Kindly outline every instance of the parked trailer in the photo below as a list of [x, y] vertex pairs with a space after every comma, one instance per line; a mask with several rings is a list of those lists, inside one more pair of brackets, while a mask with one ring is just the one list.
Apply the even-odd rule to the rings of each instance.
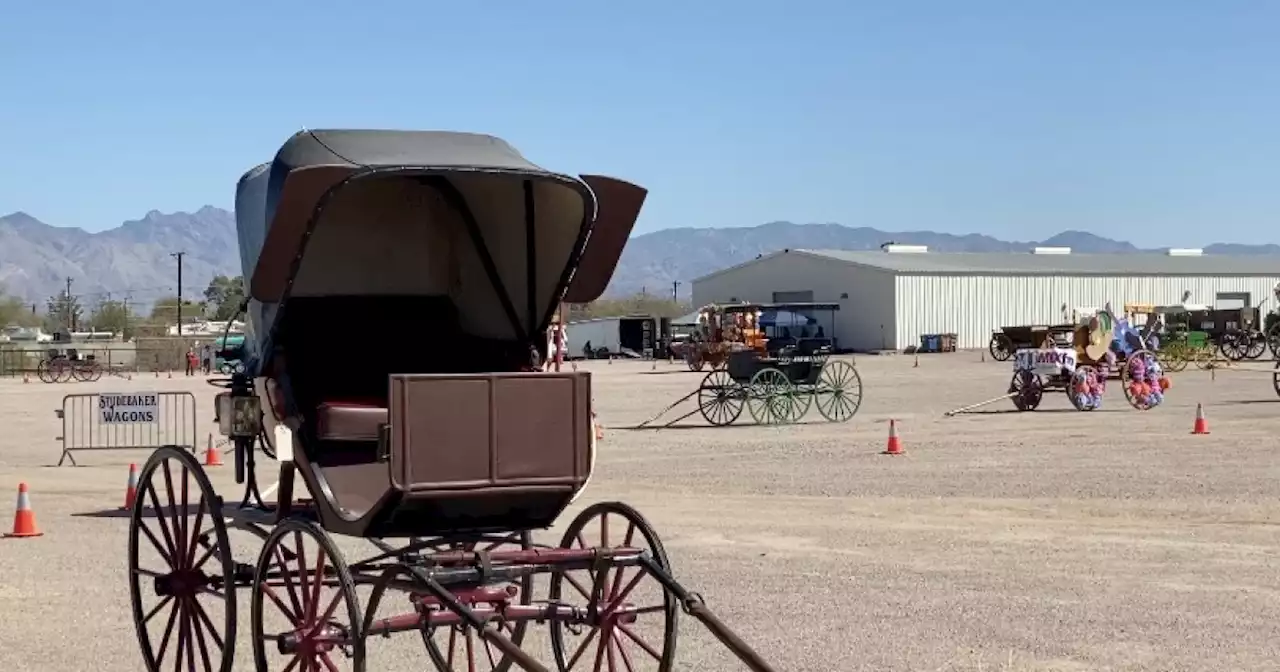
[[[658, 351], [666, 333], [669, 329], [669, 320], [648, 316], [627, 316], [590, 319], [566, 323], [566, 356], [572, 359], [587, 358], [607, 358], [620, 355], [641, 356], [652, 356]], [[585, 349], [590, 345], [590, 353]]]

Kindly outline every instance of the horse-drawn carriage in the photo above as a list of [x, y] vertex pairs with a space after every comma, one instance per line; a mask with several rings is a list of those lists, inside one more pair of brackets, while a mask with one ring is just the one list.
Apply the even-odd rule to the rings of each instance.
[[[231, 670], [236, 640], [238, 590], [250, 591], [251, 652], [258, 671], [364, 670], [367, 639], [399, 632], [418, 632], [437, 670], [548, 669], [520, 647], [529, 624], [548, 624], [556, 670], [592, 665], [591, 669], [672, 669], [680, 610], [704, 622], [751, 670], [771, 669], [672, 577], [670, 560], [649, 523], [624, 503], [600, 503], [581, 511], [555, 547], [535, 545], [530, 532], [551, 526], [587, 484], [595, 459], [590, 373], [536, 373], [546, 356], [545, 331], [560, 301], [588, 302], [602, 294], [645, 198], [645, 189], [613, 178], [554, 174], [535, 166], [500, 139], [473, 134], [375, 131], [304, 131], [290, 138], [271, 161], [246, 173], [237, 186], [236, 219], [248, 292], [247, 371], [232, 375], [217, 399], [220, 429], [234, 444], [235, 479], [246, 487], [238, 505], [217, 495], [195, 457], [177, 446], [156, 450], [142, 469], [131, 517], [128, 557], [132, 608], [146, 669]], [[396, 354], [373, 352], [335, 369], [321, 334], [336, 315], [434, 341]], [[257, 536], [263, 546], [252, 563], [239, 561], [229, 543], [228, 528]], [[255, 469], [255, 447], [278, 462], [279, 482], [262, 494]], [[330, 535], [364, 538], [374, 547], [366, 558], [347, 558]], [[533, 577], [549, 574], [549, 594], [535, 600]], [[657, 591], [652, 604], [637, 597], [645, 583]], [[379, 611], [397, 595], [401, 614]]]
[[691, 334], [691, 340], [682, 348], [685, 361], [690, 371], [700, 371], [708, 364], [713, 371], [725, 368], [732, 353], [740, 351], [754, 351], [764, 355], [767, 341], [759, 323], [761, 305], [742, 302], [729, 304], [712, 304], [702, 307], [698, 312], [697, 324]]
[[725, 368], [712, 370], [703, 379], [697, 389], [684, 396], [638, 426], [646, 427], [686, 401], [696, 397], [697, 407], [659, 427], [669, 427], [698, 413], [712, 426], [724, 426], [737, 421], [745, 409], [758, 425], [780, 424], [798, 421], [814, 406], [822, 417], [831, 422], [845, 422], [855, 415], [862, 401], [862, 381], [856, 369], [850, 362], [831, 358], [831, 347], [812, 340], [786, 346], [774, 354], [764, 354], [752, 348], [729, 353]]
[[1035, 347], [1017, 349], [1013, 355], [1013, 374], [1005, 395], [947, 412], [948, 417], [1010, 398], [1018, 411], [1036, 410], [1047, 392], [1060, 391], [1065, 393], [1072, 406], [1081, 411], [1090, 411], [1101, 407], [1109, 378], [1119, 376], [1127, 402], [1136, 409], [1148, 410], [1160, 404], [1171, 384], [1155, 354], [1157, 321], [1151, 320], [1141, 328], [1135, 327], [1128, 316], [1119, 318], [1107, 307], [1088, 317], [1079, 325], [1063, 325], [1046, 328], [1043, 340]]

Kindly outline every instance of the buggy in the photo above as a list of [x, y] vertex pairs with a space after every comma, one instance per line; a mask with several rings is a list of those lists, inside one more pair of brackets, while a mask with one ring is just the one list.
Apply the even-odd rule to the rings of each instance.
[[698, 323], [683, 351], [686, 364], [691, 371], [700, 371], [708, 364], [713, 371], [723, 369], [727, 364], [731, 353], [743, 350], [749, 350], [764, 354], [767, 340], [758, 322], [762, 313], [760, 304], [742, 302], [730, 304], [712, 304], [705, 306], [698, 311]]
[[[678, 584], [658, 535], [639, 513], [621, 502], [596, 503], [572, 518], [558, 546], [534, 545], [530, 532], [551, 526], [580, 494], [591, 476], [596, 450], [588, 372], [538, 372], [547, 355], [544, 334], [560, 301], [589, 302], [603, 293], [647, 193], [643, 188], [607, 176], [566, 176], [538, 168], [497, 137], [462, 133], [336, 130], [299, 132], [270, 161], [247, 172], [237, 186], [236, 215], [242, 265], [248, 280], [246, 370], [221, 381], [216, 405], [219, 429], [233, 443], [235, 479], [245, 487], [239, 504], [218, 496], [197, 459], [179, 446], [157, 449], [140, 472], [130, 519], [128, 558], [132, 611], [146, 669], [231, 670], [242, 590], [248, 591], [253, 669], [281, 671], [365, 670], [368, 640], [403, 632], [418, 634], [436, 670], [549, 670], [520, 646], [531, 623], [548, 626], [555, 669], [673, 669], [678, 615], [683, 611], [702, 622], [753, 671], [773, 669], [711, 614], [701, 597]], [[335, 369], [322, 334], [335, 315], [373, 325], [381, 332], [419, 334], [429, 342], [399, 353], [374, 352]], [[229, 529], [255, 536], [262, 545], [253, 562], [242, 562], [229, 542]], [[276, 460], [279, 480], [264, 492], [258, 484], [254, 455], [260, 452]], [[369, 554], [353, 558], [339, 549], [337, 535], [369, 542]], [[536, 599], [533, 579], [549, 576], [548, 594]]]

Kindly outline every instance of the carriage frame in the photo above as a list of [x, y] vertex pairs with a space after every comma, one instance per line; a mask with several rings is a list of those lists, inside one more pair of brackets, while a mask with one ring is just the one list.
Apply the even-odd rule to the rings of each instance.
[[[251, 649], [258, 670], [365, 669], [368, 639], [403, 632], [419, 633], [434, 669], [549, 670], [520, 646], [530, 624], [549, 626], [555, 669], [565, 670], [587, 654], [597, 670], [633, 667], [623, 642], [635, 640], [639, 620], [656, 624], [661, 635], [635, 650], [662, 672], [673, 668], [678, 615], [692, 615], [753, 671], [773, 669], [673, 576], [670, 560], [652, 526], [635, 509], [615, 501], [591, 505], [574, 517], [558, 544], [534, 544], [531, 533], [551, 526], [582, 491], [591, 474], [596, 447], [590, 409], [590, 373], [537, 373], [547, 353], [540, 337], [560, 301], [590, 301], [602, 294], [645, 198], [645, 189], [610, 177], [557, 175], [532, 165], [499, 138], [461, 133], [377, 131], [303, 131], [286, 142], [273, 161], [247, 172], [237, 189], [237, 222], [249, 286], [246, 371], [216, 381], [218, 427], [234, 447], [235, 480], [245, 488], [238, 504], [217, 495], [203, 467], [188, 451], [175, 446], [157, 449], [141, 469], [130, 514], [129, 561], [132, 612], [146, 668], [229, 672], [234, 663], [238, 591], [250, 591]], [[309, 364], [308, 317], [338, 306], [383, 311], [376, 294], [344, 296], [334, 277], [375, 284], [396, 269], [394, 251], [365, 257], [381, 264], [335, 263], [359, 257], [364, 240], [334, 240], [345, 227], [370, 240], [384, 224], [394, 236], [379, 243], [409, 248], [419, 231], [395, 227], [396, 217], [435, 224], [444, 215], [462, 219], [476, 273], [491, 280], [492, 304], [459, 299], [459, 325], [490, 334], [469, 358], [440, 360], [403, 373], [356, 366], [322, 374]], [[432, 272], [429, 261], [458, 259], [425, 246], [407, 251], [401, 269], [416, 282]], [[317, 397], [318, 391], [353, 390], [383, 376], [386, 394], [378, 403]], [[263, 544], [252, 563], [236, 559], [227, 531], [245, 531]], [[256, 454], [276, 460], [279, 480], [264, 491], [259, 487]], [[333, 536], [361, 538], [373, 546], [367, 556], [347, 558]], [[655, 605], [635, 604], [632, 589], [646, 580], [660, 591]], [[519, 213], [476, 215], [477, 197]], [[499, 256], [514, 232], [494, 229], [509, 224], [529, 237]], [[533, 578], [550, 576], [548, 598], [535, 600]], [[383, 616], [378, 607], [399, 596], [404, 612]], [[441, 419], [429, 439], [419, 421], [427, 415]], [[203, 607], [212, 602], [224, 605], [221, 623]], [[316, 261], [326, 246], [343, 256]], [[442, 393], [458, 401], [440, 411]], [[372, 590], [363, 607], [357, 586]]]

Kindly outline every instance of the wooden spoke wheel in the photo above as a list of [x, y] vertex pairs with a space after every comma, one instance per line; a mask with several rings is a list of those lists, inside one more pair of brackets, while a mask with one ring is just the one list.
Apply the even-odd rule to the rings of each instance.
[[[1066, 387], [1066, 392], [1069, 400], [1078, 411], [1092, 411], [1100, 407], [1101, 401], [1100, 397], [1105, 388], [1105, 380], [1093, 366], [1083, 365], [1075, 369]], [[1091, 391], [1092, 387], [1099, 387], [1099, 392], [1096, 399]], [[1086, 389], [1082, 391], [1077, 388], [1083, 385]]]
[[781, 370], [768, 366], [756, 372], [748, 382], [747, 407], [753, 419], [759, 424], [766, 425], [787, 423], [794, 419], [794, 398], [796, 389]]
[[1245, 337], [1248, 339], [1246, 351], [1244, 355], [1246, 359], [1255, 360], [1262, 356], [1267, 350], [1268, 345], [1266, 337], [1261, 332], [1251, 332]]
[[1239, 361], [1245, 358], [1249, 347], [1248, 336], [1242, 333], [1229, 333], [1222, 336], [1219, 345], [1219, 349], [1222, 355], [1229, 361]]
[[[504, 672], [512, 667], [513, 661], [491, 644], [479, 636], [473, 628], [463, 625], [439, 627], [421, 633], [424, 644], [437, 672]], [[477, 551], [511, 550], [518, 549], [527, 550], [533, 547], [530, 533], [522, 532], [512, 535], [487, 537], [482, 540], [440, 545], [434, 549], [438, 552], [454, 550]], [[496, 626], [500, 633], [519, 647], [525, 636], [529, 621], [500, 621]], [[532, 604], [533, 588], [533, 575], [526, 575], [518, 583], [510, 584], [518, 590], [518, 604], [527, 605]], [[466, 607], [488, 606], [488, 602], [460, 599]], [[375, 601], [371, 597], [370, 612], [375, 608]]]
[[704, 359], [700, 350], [696, 348], [691, 348], [685, 358], [686, 364], [690, 371], [701, 371], [704, 366]]
[[731, 378], [726, 370], [713, 370], [704, 378], [699, 387], [698, 394], [699, 411], [707, 422], [714, 426], [724, 426], [732, 423], [740, 417], [746, 403], [746, 388]]
[[1267, 345], [1274, 357], [1280, 358], [1280, 320], [1277, 320], [1268, 331], [1266, 337]]
[[264, 544], [255, 572], [251, 605], [252, 642], [255, 665], [260, 672], [335, 671], [365, 672], [365, 641], [358, 596], [346, 563], [326, 532], [311, 522], [287, 518], [274, 528]]
[[1280, 360], [1277, 360], [1275, 369], [1277, 370], [1273, 374], [1273, 386], [1276, 392], [1277, 396], [1280, 396]]
[[100, 365], [95, 362], [79, 362], [72, 365], [72, 373], [75, 379], [82, 382], [95, 382], [101, 378], [102, 372]]
[[1157, 356], [1162, 366], [1166, 371], [1173, 372], [1179, 372], [1185, 370], [1189, 364], [1191, 355], [1186, 345], [1180, 342], [1164, 344], [1157, 352]]
[[[551, 577], [549, 598], [551, 602], [586, 603], [596, 616], [579, 628], [554, 620], [550, 630], [553, 655], [560, 672], [589, 670], [593, 672], [668, 672], [673, 669], [677, 638], [678, 601], [643, 565], [556, 572]], [[670, 574], [670, 562], [656, 533], [637, 511], [621, 502], [602, 502], [587, 508], [571, 522], [560, 544], [561, 548], [636, 548], [647, 554], [664, 573]]]
[[193, 455], [178, 447], [161, 447], [150, 457], [141, 470], [130, 518], [128, 559], [132, 613], [147, 672], [178, 669], [205, 672], [229, 672], [233, 665], [236, 630], [235, 571], [220, 502], [202, 468]]
[[994, 334], [991, 339], [988, 348], [989, 352], [994, 360], [1000, 362], [1009, 360], [1013, 355], [1013, 345], [1010, 339], [1003, 334]]
[[1040, 376], [1030, 371], [1016, 371], [1011, 380], [1008, 393], [1015, 396], [1011, 397], [1015, 407], [1020, 411], [1033, 411], [1039, 406], [1043, 398], [1044, 386]]
[[1217, 351], [1210, 347], [1203, 347], [1195, 349], [1192, 359], [1199, 370], [1208, 370], [1216, 366]]
[[56, 379], [56, 374], [53, 373], [51, 369], [51, 361], [47, 359], [42, 359], [38, 362], [36, 371], [38, 379], [45, 383], [54, 383]]
[[73, 377], [73, 363], [66, 359], [58, 359], [51, 362], [51, 371], [54, 376], [54, 382], [61, 383], [69, 382]]
[[859, 409], [862, 399], [862, 382], [859, 374], [854, 366], [844, 360], [828, 360], [823, 365], [813, 392], [813, 399], [819, 413], [827, 420], [833, 422], [845, 422], [854, 416]]

